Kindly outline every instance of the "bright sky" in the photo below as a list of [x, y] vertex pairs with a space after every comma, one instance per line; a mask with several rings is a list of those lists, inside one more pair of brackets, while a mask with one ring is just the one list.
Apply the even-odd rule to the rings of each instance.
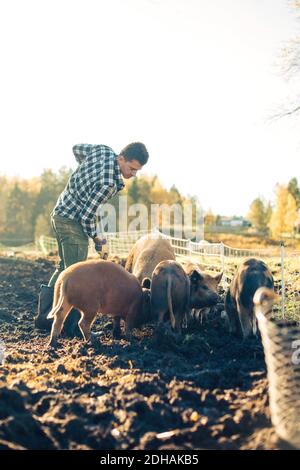
[[28, 177], [40, 174], [45, 167], [56, 169], [63, 165], [76, 167], [71, 148], [76, 143], [94, 143], [110, 145], [117, 153], [128, 143], [139, 140], [146, 144], [151, 155], [144, 172], [158, 175], [167, 188], [174, 183], [183, 193], [197, 195], [203, 207], [227, 215], [246, 213], [252, 200], [259, 194], [272, 199], [276, 182], [287, 183], [292, 176], [300, 177], [299, 153], [300, 149], [299, 119], [286, 119], [270, 124], [266, 119], [293, 95], [292, 85], [283, 79], [275, 66], [282, 46], [299, 32], [300, 21], [288, 5], [287, 0], [19, 0], [0, 2], [0, 53], [1, 65], [0, 110], [1, 144], [0, 173]]

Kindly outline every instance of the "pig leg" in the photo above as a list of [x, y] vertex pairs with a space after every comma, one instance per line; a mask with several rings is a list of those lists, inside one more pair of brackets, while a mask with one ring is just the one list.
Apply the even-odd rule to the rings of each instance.
[[228, 310], [227, 312], [226, 310], [228, 321], [228, 323], [227, 323], [230, 335], [231, 334], [236, 334], [238, 333], [238, 329], [236, 316], [238, 316], [238, 312], [232, 312]]
[[137, 325], [137, 315], [138, 309], [137, 305], [132, 305], [125, 318], [125, 336], [128, 341], [132, 341], [132, 339], [134, 339], [132, 335], [132, 331]]
[[155, 312], [155, 317], [153, 318], [157, 318], [157, 324], [155, 330], [158, 333], [162, 333], [164, 332], [166, 328], [165, 317], [168, 312], [168, 311], [167, 307], [166, 310], [160, 310]]
[[[160, 310], [157, 317], [158, 321], [157, 325], [154, 332], [160, 335], [165, 335], [169, 334], [172, 330], [173, 329], [170, 322], [170, 317], [169, 312], [167, 307], [166, 310]], [[174, 327], [175, 329], [175, 325], [174, 323]]]
[[174, 312], [174, 318], [175, 322], [174, 325], [174, 329], [177, 334], [182, 335], [182, 330], [184, 321], [187, 315], [189, 302], [188, 303], [188, 298], [185, 303], [183, 303], [179, 306], [178, 306]]
[[91, 338], [91, 328], [93, 323], [96, 316], [96, 313], [90, 313], [82, 312], [81, 310], [81, 318], [79, 321], [78, 325], [84, 338], [85, 342], [88, 342]]
[[204, 309], [199, 309], [193, 308], [190, 312], [190, 318], [196, 322], [201, 324], [202, 326], [203, 320], [203, 313], [202, 313]]
[[221, 319], [225, 320], [224, 321], [225, 327], [226, 330], [231, 332], [230, 329], [230, 323], [228, 315], [224, 309], [221, 313]]
[[128, 341], [132, 341], [133, 335], [132, 337], [132, 332], [133, 326], [129, 320], [129, 323], [126, 319], [125, 324], [125, 337]]
[[185, 329], [189, 328], [188, 327], [188, 313], [185, 313], [183, 320], [182, 327]]
[[121, 335], [121, 331], [120, 324], [121, 317], [115, 317], [113, 320], [113, 338], [118, 339], [120, 339]]
[[250, 310], [246, 308], [239, 302], [237, 302], [238, 313], [240, 322], [240, 325], [242, 333], [243, 338], [245, 338], [252, 334], [252, 331], [253, 327], [251, 322], [250, 317], [251, 312], [248, 311]]
[[[153, 297], [151, 308], [151, 313], [153, 320], [157, 323], [156, 326], [155, 330], [159, 333], [163, 331], [165, 326], [165, 321], [164, 323], [165, 318], [168, 313], [168, 307], [166, 298], [152, 295], [154, 296]], [[157, 300], [154, 304], [153, 300]]]
[[158, 320], [158, 326], [161, 326], [164, 322], [165, 314], [168, 312], [166, 311], [160, 311], [157, 316]]
[[[173, 329], [176, 329], [176, 324], [178, 325], [176, 322], [176, 315], [174, 315], [173, 307], [172, 302], [172, 280], [170, 276], [169, 276], [167, 280], [167, 299], [169, 312], [170, 320], [171, 324]], [[181, 330], [181, 324], [180, 326], [180, 332]]]
[[225, 299], [225, 311], [227, 315], [229, 333], [231, 334], [235, 334], [238, 332], [239, 316], [236, 306], [236, 303], [233, 303], [232, 299], [229, 293], [230, 292], [228, 292]]
[[177, 311], [175, 314], [175, 321], [174, 328], [177, 333], [181, 335], [182, 333], [182, 323], [183, 319], [179, 314]]
[[209, 307], [205, 307], [207, 308], [200, 309], [198, 314], [198, 318], [200, 315], [200, 321], [201, 325], [206, 321], [208, 317], [210, 312], [210, 308]]
[[57, 345], [57, 339], [59, 336], [61, 332], [65, 319], [69, 313], [72, 308], [72, 304], [71, 306], [64, 298], [62, 305], [59, 309], [54, 315], [54, 319], [52, 324], [51, 333], [49, 344], [49, 346], [54, 347], [54, 349]]

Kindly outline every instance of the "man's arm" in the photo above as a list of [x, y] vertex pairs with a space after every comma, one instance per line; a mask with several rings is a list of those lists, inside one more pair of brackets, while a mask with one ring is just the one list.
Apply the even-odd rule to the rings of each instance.
[[78, 144], [73, 146], [73, 149], [72, 149], [77, 162], [80, 164], [84, 161], [91, 151], [94, 146], [95, 145], [89, 144]]
[[109, 199], [116, 193], [116, 186], [113, 184], [105, 185], [95, 184], [84, 208], [81, 213], [81, 224], [85, 233], [88, 237], [93, 238], [97, 235], [96, 226], [96, 213], [98, 208], [100, 204], [103, 204]]

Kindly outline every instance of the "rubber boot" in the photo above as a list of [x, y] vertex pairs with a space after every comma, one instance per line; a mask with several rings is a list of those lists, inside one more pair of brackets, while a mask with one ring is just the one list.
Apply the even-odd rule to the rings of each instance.
[[49, 331], [51, 330], [52, 320], [46, 318], [52, 307], [54, 291], [54, 288], [42, 284], [40, 290], [38, 301], [38, 310], [37, 315], [35, 318], [35, 327], [39, 329], [43, 329]]

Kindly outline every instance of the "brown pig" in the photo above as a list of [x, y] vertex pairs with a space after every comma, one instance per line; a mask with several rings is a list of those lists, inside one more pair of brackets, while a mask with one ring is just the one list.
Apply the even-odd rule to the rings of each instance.
[[174, 249], [171, 245], [169, 240], [147, 235], [139, 239], [132, 248], [127, 258], [125, 269], [134, 274], [141, 283], [145, 277], [151, 278], [153, 272], [158, 263], [165, 260], [176, 260]]
[[180, 264], [172, 260], [167, 260], [159, 263], [156, 267], [152, 275], [151, 286], [151, 317], [157, 321], [159, 326], [167, 317], [170, 321], [173, 329], [180, 333], [182, 328], [182, 321], [189, 307], [190, 282], [188, 277]]
[[254, 306], [253, 299], [256, 291], [261, 287], [266, 287], [274, 291], [274, 283], [272, 274], [266, 264], [262, 261], [254, 258], [250, 258], [241, 264], [232, 280], [226, 295], [225, 302], [225, 309], [228, 317], [230, 332], [238, 334], [245, 338], [252, 334], [255, 335], [257, 331], [257, 324], [254, 312]]
[[222, 278], [223, 274], [224, 273], [220, 273], [215, 276], [202, 272], [199, 267], [196, 263], [188, 263], [184, 268], [186, 273], [189, 277], [191, 285], [190, 296], [190, 309], [202, 309], [207, 307], [211, 307], [217, 304], [220, 298], [217, 292], [217, 288]]
[[[193, 269], [197, 271], [201, 276], [201, 280], [200, 284], [206, 286], [208, 289], [218, 295], [218, 288], [220, 283], [223, 276], [223, 272], [213, 275], [202, 271], [200, 266], [196, 263], [187, 266], [186, 269], [189, 270]], [[192, 308], [190, 313], [190, 317], [195, 320], [200, 322], [202, 325], [203, 320], [207, 318], [211, 311], [212, 305], [201, 308]]]
[[125, 331], [128, 336], [132, 329], [140, 326], [150, 320], [150, 290], [142, 288], [135, 276], [129, 273], [121, 266], [112, 262], [100, 260], [89, 260], [73, 264], [61, 273], [56, 282], [54, 292], [54, 299], [52, 308], [47, 318], [54, 318], [51, 332], [50, 345], [54, 347], [57, 345], [57, 339], [62, 329], [64, 321], [73, 307], [80, 311], [81, 316], [78, 325], [86, 342], [91, 338], [91, 328], [97, 313], [113, 315], [113, 337], [120, 337], [120, 319], [125, 319]]

